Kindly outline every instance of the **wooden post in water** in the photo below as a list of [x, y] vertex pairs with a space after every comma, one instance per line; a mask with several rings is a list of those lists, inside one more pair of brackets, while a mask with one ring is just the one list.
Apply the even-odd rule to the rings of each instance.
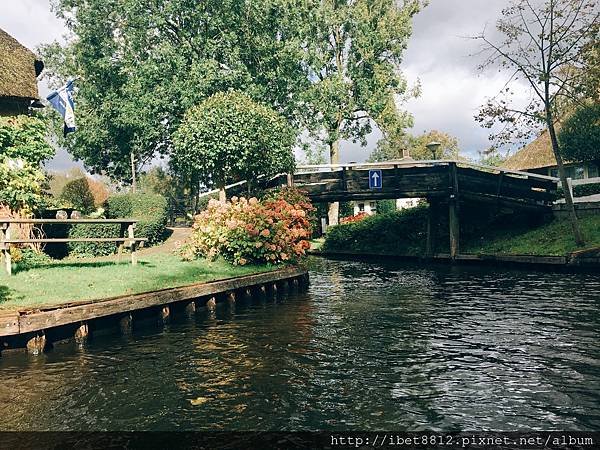
[[82, 343], [88, 338], [89, 334], [89, 328], [87, 323], [83, 321], [80, 325], [76, 330], [74, 336], [76, 342], [81, 343]]
[[186, 306], [185, 307], [185, 313], [188, 315], [193, 315], [196, 311], [196, 305], [195, 301], [191, 300], [193, 301], [188, 302]]
[[170, 307], [168, 306], [163, 306], [161, 309], [159, 316], [160, 321], [164, 322], [163, 323], [167, 321], [170, 315]]
[[430, 198], [429, 204], [427, 220], [427, 224], [426, 249], [426, 256], [430, 258], [433, 254], [435, 249], [435, 238], [436, 234], [438, 217], [437, 216], [437, 210], [438, 206], [436, 201]]
[[206, 306], [209, 311], [214, 311], [216, 308], [216, 298], [214, 297], [212, 297], [207, 301]]
[[122, 334], [127, 334], [131, 333], [133, 320], [132, 319], [132, 313], [128, 313], [119, 319], [119, 327], [121, 331]]
[[459, 197], [457, 169], [456, 163], [452, 162], [449, 165], [450, 193], [449, 204], [449, 225], [450, 247], [450, 255], [454, 260], [459, 252], [459, 237], [460, 233], [459, 216]]
[[27, 341], [26, 347], [28, 352], [32, 354], [36, 355], [43, 352], [46, 346], [46, 337], [44, 332], [42, 331]]

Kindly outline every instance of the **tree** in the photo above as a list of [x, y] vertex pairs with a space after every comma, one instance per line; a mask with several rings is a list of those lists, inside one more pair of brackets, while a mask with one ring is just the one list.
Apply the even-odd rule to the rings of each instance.
[[224, 202], [224, 188], [227, 184], [247, 179], [249, 184], [260, 176], [266, 177], [293, 171], [294, 163], [292, 148], [295, 138], [293, 130], [284, 118], [271, 109], [255, 102], [246, 95], [233, 91], [213, 95], [188, 111], [181, 125], [173, 137], [175, 148], [171, 162], [178, 172], [186, 174], [207, 186], [215, 186], [223, 192], [220, 198]]
[[42, 187], [46, 177], [40, 169], [40, 164], [54, 154], [54, 149], [46, 139], [46, 127], [43, 121], [36, 117], [23, 116], [15, 117], [0, 117], [0, 207], [8, 208], [9, 212], [25, 215], [30, 214], [43, 203]]
[[565, 159], [573, 161], [589, 161], [600, 160], [600, 103], [586, 105], [579, 109], [564, 121], [558, 134], [558, 138], [560, 145], [561, 154]]
[[[509, 7], [503, 10], [502, 17], [497, 23], [497, 30], [503, 37], [503, 42], [495, 43], [483, 33], [475, 38], [483, 43], [482, 52], [488, 56], [481, 68], [492, 66], [511, 69], [511, 75], [501, 94], [487, 102], [476, 118], [489, 129], [497, 122], [505, 126], [493, 137], [502, 143], [513, 137], [528, 138], [543, 126], [548, 129], [554, 155], [556, 159], [562, 185], [567, 186], [567, 180], [555, 127], [557, 110], [563, 98], [577, 103], [581, 95], [578, 87], [585, 75], [585, 70], [572, 70], [584, 68], [587, 49], [597, 38], [599, 12], [595, 0], [545, 0], [538, 5], [529, 0], [513, 0]], [[584, 238], [579, 226], [570, 192], [565, 188], [565, 199], [574, 236], [578, 245], [584, 245]], [[523, 82], [530, 92], [527, 104], [522, 107], [510, 97], [514, 92], [509, 85], [516, 82]]]
[[86, 176], [70, 181], [66, 184], [60, 197], [61, 201], [80, 211], [84, 214], [88, 214], [95, 210], [95, 204], [94, 197], [90, 188], [87, 177]]
[[[369, 160], [373, 162], [377, 162], [400, 159], [404, 156], [403, 150], [407, 150], [412, 158], [420, 160], [441, 160], [439, 159], [455, 160], [459, 158], [459, 152], [458, 139], [447, 133], [435, 130], [432, 130], [419, 136], [412, 136], [408, 134], [404, 134], [392, 141], [384, 138], [379, 141], [377, 147], [372, 153]], [[442, 145], [433, 153], [426, 145], [432, 142], [438, 142]]]
[[[416, 0], [398, 2], [394, 0], [310, 0], [302, 11], [304, 28], [304, 48], [305, 54], [303, 64], [312, 83], [305, 96], [310, 120], [307, 126], [328, 145], [330, 163], [339, 164], [340, 151], [339, 146], [342, 139], [365, 142], [366, 136], [371, 130], [373, 120], [382, 128], [390, 126], [383, 118], [393, 118], [396, 122], [405, 116], [396, 114], [395, 97], [406, 94], [407, 85], [399, 70], [402, 55], [412, 31], [411, 20], [421, 7], [421, 2]], [[330, 206], [329, 217], [330, 224], [337, 224], [339, 204], [333, 202]], [[405, 128], [408, 123], [401, 124], [395, 123], [396, 127]]]
[[158, 156], [169, 157], [173, 149], [171, 138], [188, 109], [216, 92], [236, 89], [244, 91], [251, 97], [274, 108], [295, 124], [302, 109], [298, 107], [300, 95], [309, 82], [301, 66], [301, 48], [296, 30], [296, 18], [287, 0], [210, 0], [198, 2], [186, 0], [142, 1], [136, 0], [56, 0], [55, 13], [65, 19], [73, 38], [64, 46], [55, 43], [42, 48], [47, 74], [53, 86], [58, 86], [69, 77], [77, 77], [76, 107], [78, 131], [69, 135], [62, 143], [93, 172], [105, 173], [115, 179], [126, 182], [132, 181], [131, 156], [133, 152], [136, 172]]

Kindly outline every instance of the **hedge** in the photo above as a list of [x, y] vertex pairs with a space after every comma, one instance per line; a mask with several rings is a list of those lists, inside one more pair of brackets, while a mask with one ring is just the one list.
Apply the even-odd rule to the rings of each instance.
[[[156, 194], [120, 194], [109, 197], [105, 205], [107, 218], [133, 218], [138, 220], [135, 233], [135, 237], [144, 237], [148, 239], [147, 245], [153, 245], [164, 240], [166, 226], [168, 218], [168, 202], [163, 196]], [[69, 237], [77, 238], [92, 237], [104, 237], [109, 238], [118, 237], [121, 229], [121, 224], [97, 224], [89, 225], [73, 225], [69, 232]], [[78, 256], [104, 256], [113, 254], [117, 247], [115, 243], [98, 243], [94, 242], [76, 243], [69, 243], [69, 253]]]
[[[119, 236], [120, 228], [120, 224], [77, 224], [70, 227], [69, 234], [69, 238], [111, 238]], [[112, 242], [69, 242], [68, 245], [70, 255], [85, 257], [107, 256], [113, 254], [116, 248], [116, 243]]]
[[[573, 186], [573, 193], [574, 197], [582, 197], [596, 194], [600, 194], [600, 183], [591, 183], [589, 184], [579, 184]], [[564, 198], [564, 193], [562, 188], [558, 188], [557, 193], [557, 198]]]
[[136, 237], [144, 237], [148, 239], [147, 245], [153, 245], [164, 240], [165, 234], [165, 228], [168, 221], [168, 202], [166, 198], [158, 194], [152, 194], [139, 193], [135, 194], [122, 194], [111, 196], [107, 201], [107, 213], [109, 218], [134, 218], [138, 220], [135, 233]]

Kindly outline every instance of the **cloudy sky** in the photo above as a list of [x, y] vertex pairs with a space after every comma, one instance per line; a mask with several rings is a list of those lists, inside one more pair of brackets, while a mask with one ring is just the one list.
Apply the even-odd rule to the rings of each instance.
[[[496, 94], [505, 80], [505, 74], [496, 72], [477, 73], [477, 60], [470, 56], [477, 50], [476, 44], [464, 37], [480, 33], [486, 24], [490, 30], [509, 0], [430, 0], [430, 4], [414, 19], [414, 29], [403, 63], [403, 72], [411, 83], [420, 80], [422, 87], [421, 96], [408, 102], [405, 107], [415, 118], [414, 134], [434, 129], [447, 132], [458, 138], [461, 150], [464, 154], [475, 157], [478, 151], [488, 147], [488, 130], [480, 128], [473, 118], [486, 97]], [[34, 48], [39, 44], [61, 39], [66, 31], [62, 22], [55, 17], [51, 10], [49, 0], [1, 0], [0, 27], [12, 35], [29, 48]], [[344, 143], [342, 147], [342, 158], [344, 162], [365, 160], [381, 135], [375, 131], [370, 137], [368, 148], [361, 148], [358, 144]], [[61, 153], [48, 166], [53, 169], [61, 169], [70, 164], [65, 154]], [[47, 94], [47, 88], [42, 85], [41, 94]]]

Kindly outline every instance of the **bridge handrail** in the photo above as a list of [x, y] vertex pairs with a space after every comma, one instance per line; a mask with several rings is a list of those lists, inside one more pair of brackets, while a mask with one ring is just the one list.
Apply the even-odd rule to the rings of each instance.
[[521, 171], [502, 168], [503, 167], [490, 166], [459, 160], [415, 160], [413, 161], [390, 161], [374, 163], [360, 163], [338, 164], [299, 165], [295, 168], [299, 170], [316, 169], [355, 169], [363, 167], [388, 167], [392, 168], [396, 166], [403, 166], [428, 165], [432, 166], [439, 165], [446, 165], [452, 163], [462, 166], [470, 167], [509, 174], [551, 181], [557, 183], [559, 182], [559, 178], [544, 175]]

